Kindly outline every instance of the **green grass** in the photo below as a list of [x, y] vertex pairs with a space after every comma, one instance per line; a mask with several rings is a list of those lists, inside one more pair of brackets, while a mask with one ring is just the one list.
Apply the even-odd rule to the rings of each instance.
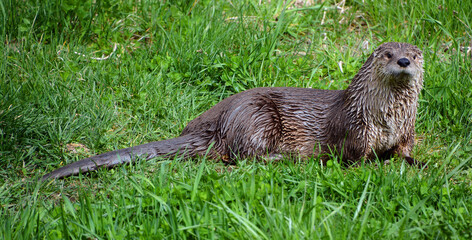
[[[447, 1], [352, 1], [336, 6], [334, 1], [317, 1], [311, 6], [285, 9], [284, 1], [259, 2], [255, 0], [212, 1], [208, 0], [152, 1], [105, 0], [84, 2], [76, 0], [40, 2], [32, 0], [18, 1], [0, 1], [1, 60], [0, 70], [0, 239], [105, 239], [160, 238], [295, 239], [382, 239], [439, 238], [470, 239], [472, 235], [472, 65], [471, 60], [472, 22], [472, 3]], [[270, 86], [289, 86], [334, 89], [344, 89], [374, 48], [385, 41], [403, 41], [418, 45], [425, 54], [425, 84], [421, 95], [417, 124], [417, 142], [413, 157], [430, 165], [425, 171], [411, 168], [398, 159], [386, 166], [379, 162], [351, 168], [341, 167], [335, 158], [323, 167], [317, 161], [264, 163], [244, 158], [234, 167], [202, 158], [191, 161], [158, 159], [62, 180], [38, 184], [37, 178], [50, 171], [78, 159], [112, 150], [177, 136], [188, 122], [227, 96], [253, 87]]]

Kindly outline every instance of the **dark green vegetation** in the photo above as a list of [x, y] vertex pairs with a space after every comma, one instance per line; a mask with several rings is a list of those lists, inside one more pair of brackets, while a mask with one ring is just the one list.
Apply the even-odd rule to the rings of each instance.
[[[0, 1], [1, 62], [0, 72], [0, 239], [102, 239], [163, 238], [294, 239], [302, 238], [345, 239], [472, 238], [472, 74], [471, 70], [472, 24], [472, 1], [433, 1], [349, 1], [343, 6], [332, 1], [301, 7], [289, 1], [287, 10], [281, 1], [210, 1], [206, 0], [150, 1], [105, 0], [89, 1], [67, 0], [61, 1]], [[425, 52], [425, 85], [422, 93], [417, 123], [418, 143], [412, 156], [430, 165], [427, 170], [419, 170], [408, 166], [398, 159], [386, 166], [379, 162], [352, 168], [340, 167], [335, 158], [323, 167], [314, 159], [294, 164], [290, 161], [263, 163], [248, 159], [233, 167], [202, 158], [191, 161], [154, 160], [79, 177], [37, 184], [36, 179], [43, 174], [80, 158], [116, 149], [177, 136], [188, 122], [227, 96], [250, 88], [264, 86], [293, 86], [343, 90], [375, 47], [385, 41], [403, 41], [418, 45]]]

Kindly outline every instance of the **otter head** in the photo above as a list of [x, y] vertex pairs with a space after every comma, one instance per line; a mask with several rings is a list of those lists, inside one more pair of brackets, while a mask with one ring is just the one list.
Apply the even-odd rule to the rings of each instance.
[[394, 86], [415, 85], [417, 84], [422, 85], [423, 68], [423, 58], [421, 50], [416, 46], [406, 43], [389, 42], [381, 45], [373, 52], [372, 66], [374, 67], [373, 73], [376, 77], [380, 77], [383, 84]]

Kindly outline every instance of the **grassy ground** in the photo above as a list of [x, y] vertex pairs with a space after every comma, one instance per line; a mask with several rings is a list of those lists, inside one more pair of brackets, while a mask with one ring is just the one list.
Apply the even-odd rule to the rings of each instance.
[[[435, 1], [405, 1], [314, 1], [313, 5], [301, 6], [293, 1], [226, 0], [133, 1], [123, 0], [81, 1], [76, 0], [40, 2], [32, 0], [17, 1], [8, 0], [0, 2], [1, 59], [0, 64], [0, 239], [123, 239], [140, 238], [317, 239], [378, 239], [445, 238], [468, 239], [472, 238], [472, 72], [471, 67], [472, 27], [472, 2]], [[335, 158], [323, 167], [315, 159], [295, 164], [291, 162], [263, 163], [244, 158], [235, 166], [226, 166], [204, 158], [191, 161], [158, 159], [78, 177], [38, 184], [35, 180], [45, 173], [81, 158], [116, 149], [177, 136], [188, 122], [227, 96], [250, 88], [264, 86], [292, 86], [343, 90], [376, 46], [387, 41], [403, 41], [418, 45], [425, 53], [425, 85], [421, 97], [417, 125], [418, 142], [413, 157], [430, 165], [425, 171], [411, 168], [398, 159], [388, 166], [379, 163], [350, 168], [341, 167]]]

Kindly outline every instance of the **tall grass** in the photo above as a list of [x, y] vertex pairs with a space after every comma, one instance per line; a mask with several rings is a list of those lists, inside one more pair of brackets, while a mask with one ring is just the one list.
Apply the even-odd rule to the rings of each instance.
[[[0, 237], [6, 239], [48, 238], [52, 239], [205, 238], [255, 239], [342, 238], [400, 239], [405, 238], [470, 238], [472, 221], [471, 175], [472, 131], [471, 13], [472, 3], [445, 1], [353, 1], [339, 5], [333, 1], [316, 2], [309, 6], [299, 6], [293, 1], [272, 1], [261, 4], [257, 1], [134, 1], [118, 0], [82, 1], [26, 1], [0, 1], [1, 60], [0, 65], [0, 195]], [[404, 41], [419, 45], [425, 55], [425, 85], [421, 97], [417, 125], [418, 142], [414, 152], [415, 159], [428, 163], [429, 168], [424, 170], [413, 169], [398, 160], [387, 166], [379, 162], [352, 168], [342, 168], [335, 158], [323, 167], [314, 159], [304, 162], [261, 163], [243, 158], [236, 166], [227, 166], [205, 158], [188, 161], [159, 159], [63, 180], [43, 183], [36, 182], [37, 177], [51, 170], [90, 155], [177, 136], [188, 122], [227, 96], [253, 87], [270, 86], [286, 86], [344, 89], [373, 49], [384, 41]]]

